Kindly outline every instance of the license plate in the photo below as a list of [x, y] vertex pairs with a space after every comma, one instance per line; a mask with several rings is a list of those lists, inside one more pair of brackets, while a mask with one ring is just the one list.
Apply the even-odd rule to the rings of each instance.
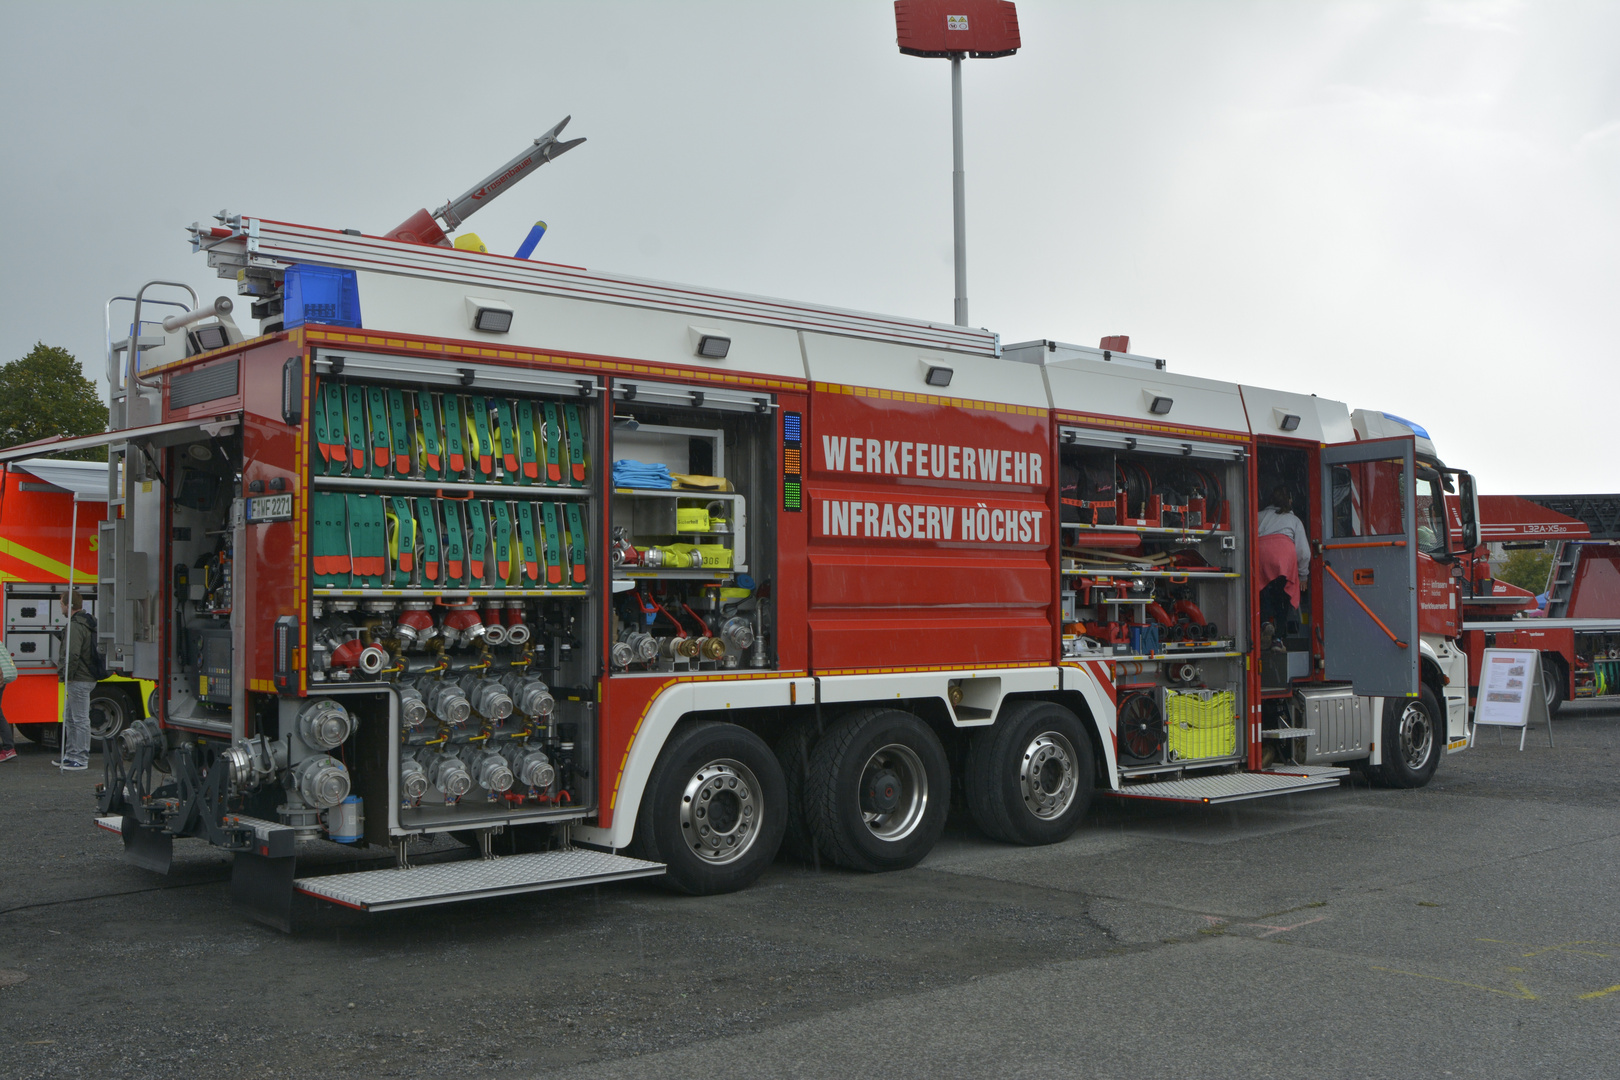
[[288, 520], [293, 517], [293, 494], [287, 493], [275, 495], [256, 497], [247, 499], [246, 518], [249, 523], [259, 523]]

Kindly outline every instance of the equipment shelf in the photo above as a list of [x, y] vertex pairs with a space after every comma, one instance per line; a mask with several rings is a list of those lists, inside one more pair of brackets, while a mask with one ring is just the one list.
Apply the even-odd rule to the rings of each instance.
[[1075, 569], [1066, 567], [1060, 572], [1066, 576], [1083, 576], [1121, 578], [1125, 577], [1140, 578], [1164, 578], [1205, 580], [1236, 579], [1242, 576], [1236, 571], [1198, 571], [1178, 572], [1172, 571], [1120, 569]]
[[581, 597], [589, 595], [589, 590], [582, 588], [458, 588], [436, 589], [410, 588], [362, 588], [316, 587], [310, 590], [311, 596], [317, 598], [328, 597], [448, 599], [494, 597], [521, 599], [536, 599], [550, 597]]
[[499, 484], [449, 481], [327, 476], [313, 476], [310, 481], [314, 489], [411, 492], [434, 495], [450, 492], [467, 492], [488, 497], [533, 499], [541, 501], [562, 498], [586, 498], [593, 492], [587, 487]]
[[1071, 522], [1060, 522], [1060, 528], [1083, 533], [1088, 531], [1106, 533], [1132, 533], [1154, 535], [1183, 536], [1201, 538], [1232, 536], [1232, 531], [1208, 528], [1175, 528], [1155, 526], [1113, 525], [1095, 525]]
[[1109, 662], [1154, 661], [1193, 659], [1208, 659], [1240, 657], [1244, 654], [1239, 651], [1211, 651], [1191, 652], [1176, 651], [1147, 654], [1129, 654], [1083, 653], [1064, 657], [1064, 661], [1077, 660], [1097, 660]]

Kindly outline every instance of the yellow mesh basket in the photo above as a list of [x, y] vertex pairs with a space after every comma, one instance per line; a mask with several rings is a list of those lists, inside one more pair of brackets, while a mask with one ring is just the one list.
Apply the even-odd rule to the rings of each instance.
[[1180, 691], [1166, 688], [1164, 692], [1164, 700], [1168, 750], [1173, 760], [1186, 760], [1230, 756], [1236, 752], [1237, 726], [1234, 692], [1202, 690]]

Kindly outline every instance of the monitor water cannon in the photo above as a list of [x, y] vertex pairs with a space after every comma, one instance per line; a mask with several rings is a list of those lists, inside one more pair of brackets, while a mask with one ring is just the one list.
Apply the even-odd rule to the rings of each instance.
[[429, 214], [425, 207], [384, 235], [389, 239], [438, 246], [449, 246], [448, 234], [455, 231], [466, 219], [545, 163], [586, 141], [582, 138], [559, 142], [558, 137], [572, 117], [566, 118], [501, 167], [462, 194]]

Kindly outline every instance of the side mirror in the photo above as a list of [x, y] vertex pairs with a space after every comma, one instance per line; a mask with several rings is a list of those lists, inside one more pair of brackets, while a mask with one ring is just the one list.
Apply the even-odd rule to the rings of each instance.
[[1472, 552], [1479, 546], [1480, 540], [1479, 509], [1478, 499], [1473, 477], [1466, 471], [1457, 472], [1458, 488], [1458, 496], [1462, 521], [1462, 545], [1465, 552]]

